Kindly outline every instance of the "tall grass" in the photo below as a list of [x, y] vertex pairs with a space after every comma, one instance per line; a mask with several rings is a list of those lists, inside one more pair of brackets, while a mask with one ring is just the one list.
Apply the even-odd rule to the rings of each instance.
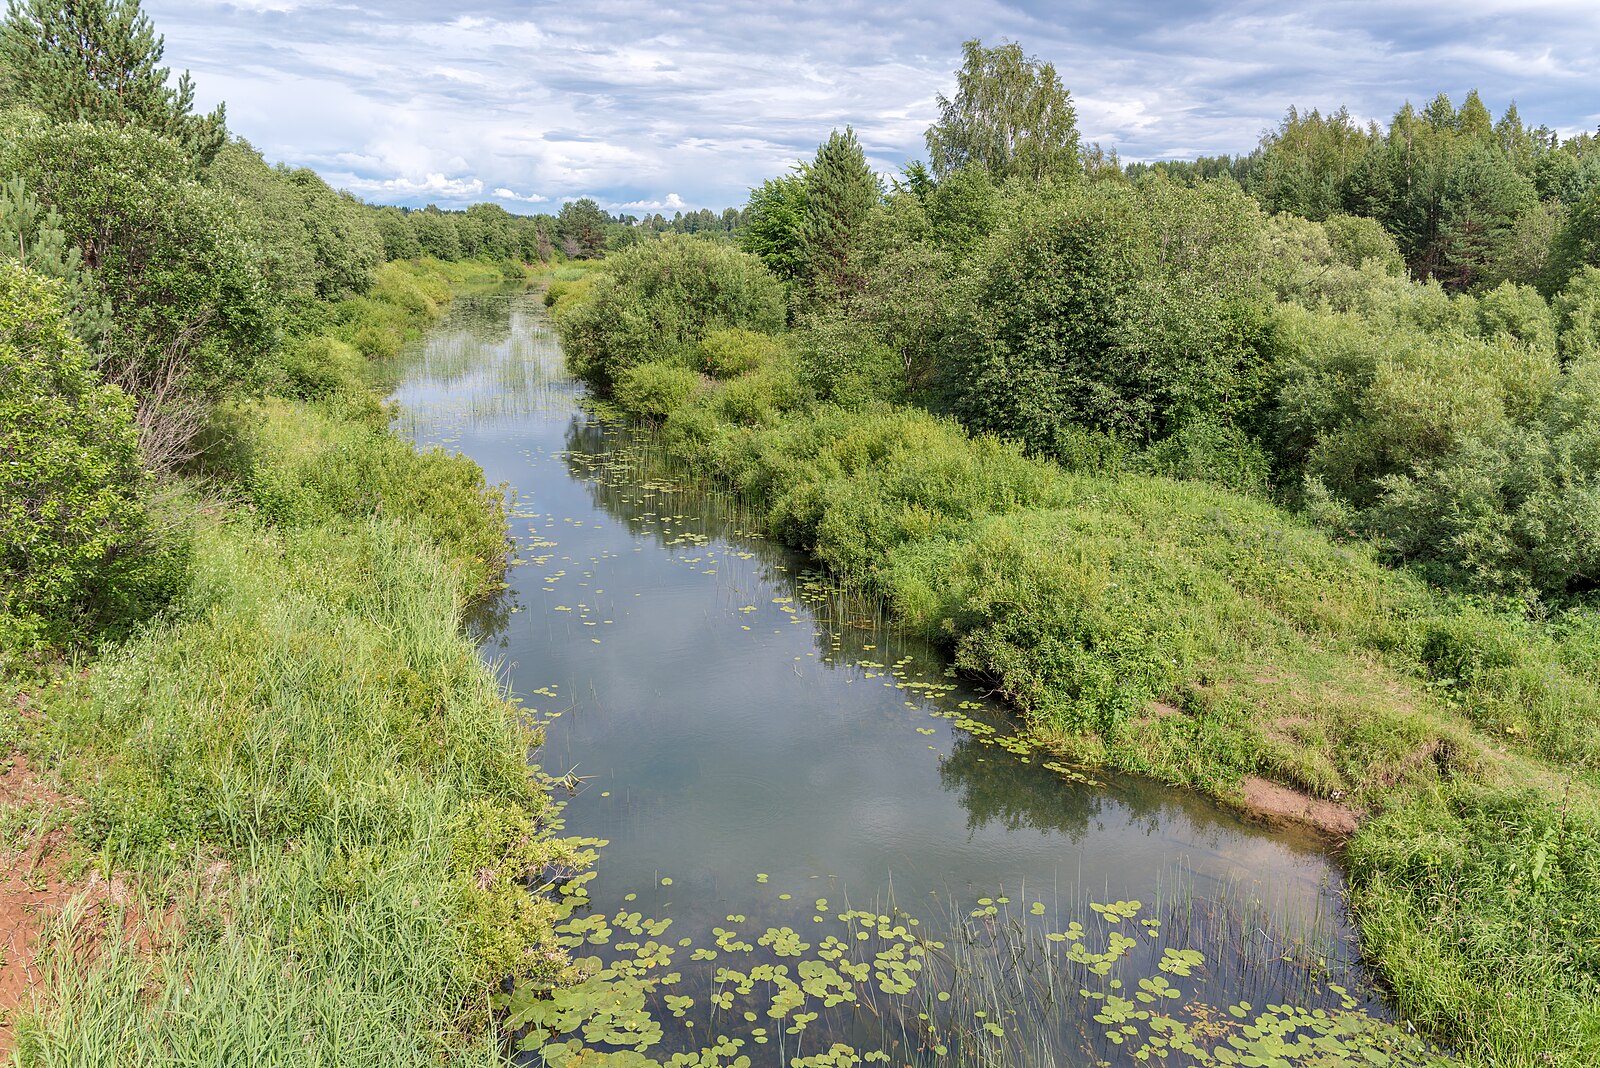
[[[231, 497], [197, 524], [188, 587], [167, 615], [95, 663], [85, 677], [54, 698], [30, 742], [86, 802], [75, 821], [79, 847], [98, 871], [127, 890], [95, 913], [68, 910], [50, 947], [50, 1002], [18, 1031], [21, 1061], [41, 1065], [398, 1065], [503, 1063], [489, 999], [506, 977], [553, 979], [567, 965], [551, 934], [556, 907], [529, 890], [547, 867], [582, 868], [592, 855], [546, 833], [546, 795], [527, 762], [535, 737], [461, 629], [465, 607], [494, 586], [504, 562], [504, 504], [471, 462], [439, 453], [417, 454], [388, 434], [348, 381], [310, 401], [269, 399], [228, 408], [209, 467], [189, 491]], [[418, 328], [436, 316], [450, 276], [427, 267], [390, 267], [367, 299], [385, 310], [373, 322]]]

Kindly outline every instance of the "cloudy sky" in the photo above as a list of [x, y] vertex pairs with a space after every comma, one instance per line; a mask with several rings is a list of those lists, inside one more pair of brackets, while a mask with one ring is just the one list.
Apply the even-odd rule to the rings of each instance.
[[231, 127], [274, 160], [313, 167], [331, 182], [378, 203], [457, 206], [491, 199], [514, 211], [555, 211], [563, 200], [590, 195], [609, 208], [640, 212], [740, 205], [748, 189], [810, 154], [833, 127], [854, 126], [876, 168], [889, 174], [925, 154], [921, 135], [936, 115], [935, 95], [952, 92], [963, 39], [1012, 40], [1056, 66], [1077, 104], [1081, 135], [1129, 158], [1150, 160], [1247, 151], [1290, 105], [1328, 109], [1344, 104], [1359, 118], [1385, 121], [1405, 98], [1423, 103], [1442, 90], [1457, 100], [1475, 86], [1496, 115], [1514, 98], [1525, 121], [1573, 133], [1600, 125], [1600, 0], [1166, 0], [1085, 2], [732, 0], [718, 4], [623, 0], [503, 3], [329, 2], [325, 0], [145, 0], [175, 69], [191, 68], [204, 106], [226, 100]]

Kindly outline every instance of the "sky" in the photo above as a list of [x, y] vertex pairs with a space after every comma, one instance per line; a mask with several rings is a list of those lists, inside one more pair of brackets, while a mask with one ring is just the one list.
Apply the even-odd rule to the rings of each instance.
[[926, 155], [923, 132], [937, 117], [937, 95], [953, 95], [963, 40], [1012, 41], [1056, 68], [1075, 101], [1081, 138], [1136, 161], [1248, 152], [1289, 108], [1348, 108], [1357, 119], [1386, 122], [1406, 99], [1422, 105], [1442, 91], [1459, 101], [1475, 87], [1496, 116], [1514, 100], [1524, 120], [1571, 134], [1600, 126], [1600, 0], [1174, 0], [1074, 2], [738, 0], [675, 4], [649, 0], [417, 3], [412, 0], [145, 0], [174, 69], [192, 71], [201, 107], [227, 102], [229, 126], [272, 161], [311, 167], [332, 184], [374, 203], [459, 207], [490, 200], [514, 212], [555, 212], [567, 200], [590, 196], [609, 210], [637, 214], [741, 205], [750, 188], [811, 156], [832, 129], [853, 126], [874, 168], [887, 175]]

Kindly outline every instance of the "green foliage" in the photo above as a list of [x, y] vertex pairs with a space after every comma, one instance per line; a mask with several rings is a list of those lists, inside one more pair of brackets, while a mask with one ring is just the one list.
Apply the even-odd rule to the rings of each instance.
[[233, 200], [189, 177], [189, 164], [178, 145], [138, 127], [75, 123], [50, 126], [13, 118], [16, 126], [0, 139], [0, 172], [23, 176], [35, 197], [59, 214], [61, 230], [91, 268], [101, 297], [115, 308], [110, 327], [98, 344], [105, 375], [141, 400], [175, 381], [185, 393], [211, 395], [251, 377], [261, 357], [276, 344], [275, 308], [246, 231], [241, 227]]
[[503, 570], [505, 544], [498, 492], [486, 488], [480, 468], [463, 456], [438, 450], [417, 452], [383, 428], [295, 410], [278, 402], [267, 402], [245, 424], [239, 438], [246, 464], [238, 474], [248, 499], [266, 520], [292, 527], [387, 516], [416, 528], [462, 578], [462, 587], [476, 596], [492, 591]]
[[717, 379], [735, 378], [753, 371], [777, 358], [782, 349], [781, 343], [769, 335], [745, 329], [734, 328], [709, 332], [700, 340], [696, 362], [699, 370]]
[[243, 1042], [253, 1058], [289, 1065], [502, 1065], [488, 1000], [507, 976], [553, 981], [566, 965], [553, 940], [554, 906], [529, 892], [525, 882], [551, 863], [578, 870], [593, 857], [538, 831], [546, 802], [525, 764], [529, 736], [459, 624], [466, 586], [422, 537], [388, 517], [274, 528], [241, 516], [199, 532], [194, 581], [170, 618], [101, 661], [78, 702], [63, 702], [46, 726], [87, 800], [78, 826], [103, 854], [174, 927], [156, 946], [123, 944], [114, 933], [98, 945], [93, 968], [72, 968], [58, 978], [59, 1006], [29, 1037], [35, 1064], [95, 1064], [108, 1049], [129, 1063], [235, 1060]]
[[451, 217], [446, 215], [430, 204], [422, 211], [409, 213], [407, 217], [411, 223], [422, 254], [446, 261], [460, 260], [463, 256], [463, 249]]
[[1600, 268], [1600, 183], [1596, 183], [1574, 206], [1564, 226], [1553, 244], [1550, 269], [1555, 282], [1552, 288], [1559, 288], [1569, 282], [1571, 278], [1586, 268]]
[[666, 235], [615, 255], [584, 298], [562, 313], [557, 322], [570, 368], [602, 396], [609, 396], [623, 370], [641, 363], [675, 361], [686, 364], [702, 338], [715, 329], [739, 328], [769, 333], [779, 330], [785, 320], [782, 287], [755, 257], [727, 246], [675, 235]]
[[1325, 117], [1316, 108], [1304, 115], [1292, 106], [1278, 129], [1265, 136], [1246, 168], [1246, 188], [1261, 201], [1263, 208], [1270, 213], [1288, 212], [1312, 220], [1326, 220], [1340, 214], [1346, 185], [1376, 139], [1376, 129], [1362, 129], [1343, 107]]
[[335, 300], [365, 291], [372, 282], [374, 271], [385, 258], [385, 245], [373, 212], [343, 194], [337, 194], [309, 169], [269, 168], [256, 151], [244, 141], [228, 143], [203, 175], [209, 184], [233, 196], [237, 214], [264, 253], [264, 269], [282, 301]]
[[108, 627], [127, 627], [161, 603], [182, 574], [182, 545], [158, 532], [145, 502], [147, 476], [140, 463], [130, 401], [117, 389], [100, 381], [83, 346], [71, 335], [61, 304], [62, 288], [9, 261], [0, 262], [0, 515], [0, 649], [24, 647], [36, 641], [57, 643], [92, 635]]
[[661, 419], [684, 405], [702, 386], [700, 376], [692, 370], [677, 364], [649, 362], [628, 367], [618, 376], [613, 389], [613, 398], [622, 409], [640, 418], [653, 421]]
[[1134, 190], [1106, 182], [1076, 188], [1040, 210], [1023, 215], [990, 250], [978, 283], [973, 321], [945, 373], [949, 402], [964, 421], [1048, 452], [1080, 425], [1138, 442], [1166, 435], [1193, 418], [1227, 421], [1251, 418], [1272, 383], [1269, 325], [1254, 307], [1254, 286], [1248, 264], [1256, 258], [1262, 225], [1253, 203], [1220, 185], [1191, 190], [1151, 181]]
[[288, 341], [278, 352], [278, 364], [284, 377], [284, 388], [287, 395], [307, 400], [326, 398], [342, 392], [357, 390], [367, 385], [366, 364], [361, 353], [351, 345], [325, 334]]
[[819, 148], [813, 162], [805, 170], [804, 210], [797, 235], [804, 282], [820, 301], [834, 301], [860, 290], [862, 283], [857, 251], [868, 215], [881, 200], [882, 192], [878, 179], [866, 163], [864, 152], [850, 127], [841, 135], [836, 129]]
[[383, 243], [385, 260], [415, 259], [423, 255], [422, 247], [408, 213], [396, 207], [382, 207], [377, 210], [375, 223]]
[[[1279, 456], [1352, 509], [1343, 513], [1353, 527], [1381, 540], [1393, 559], [1411, 563], [1439, 581], [1519, 594], [1559, 595], [1591, 586], [1599, 572], [1600, 486], [1595, 479], [1599, 399], [1587, 363], [1564, 368], [1556, 361], [1550, 314], [1532, 291], [1506, 286], [1465, 307], [1476, 319], [1453, 328], [1417, 329], [1429, 293], [1420, 289], [1387, 325], [1368, 317], [1283, 310], [1284, 378], [1275, 419]], [[1472, 336], [1464, 326], [1475, 325], [1485, 336]]]
[[1347, 266], [1358, 268], [1371, 260], [1377, 260], [1387, 273], [1398, 275], [1404, 272], [1405, 263], [1395, 239], [1377, 220], [1340, 213], [1332, 213], [1323, 222], [1331, 247], [1338, 260]]
[[801, 232], [806, 215], [806, 179], [803, 171], [770, 179], [751, 191], [745, 211], [747, 220], [739, 233], [740, 248], [758, 257], [774, 275], [785, 280], [796, 280], [803, 274], [804, 266]]
[[1069, 180], [1082, 172], [1076, 116], [1069, 92], [1064, 89], [1053, 65], [1025, 55], [1020, 45], [1013, 42], [987, 49], [976, 38], [963, 42], [963, 65], [957, 73], [957, 93], [953, 99], [938, 95], [940, 119], [925, 132], [933, 173], [941, 180], [968, 165], [981, 168], [997, 179], [1016, 177], [1029, 182]]
[[81, 251], [68, 243], [58, 214], [43, 207], [29, 192], [22, 177], [0, 184], [0, 255], [17, 261], [44, 277], [56, 279], [63, 283], [64, 303], [74, 334], [92, 348], [111, 326], [109, 305], [101, 299], [91, 271], [83, 265]]
[[832, 317], [814, 316], [806, 319], [790, 337], [800, 380], [817, 399], [850, 408], [860, 408], [876, 403], [901, 399], [905, 391], [905, 367], [896, 353], [847, 320]]
[[1561, 354], [1567, 360], [1600, 358], [1600, 267], [1586, 267], [1567, 282], [1566, 286], [1553, 302]]
[[138, 126], [179, 143], [196, 166], [207, 165], [224, 143], [226, 135], [223, 106], [206, 116], [193, 115], [193, 85], [187, 71], [170, 87], [170, 68], [159, 66], [165, 47], [137, 0], [8, 0], [6, 19], [0, 30], [0, 86], [10, 100], [35, 109], [55, 122], [95, 122]]
[[1175, 479], [1208, 482], [1245, 494], [1265, 496], [1270, 490], [1273, 478], [1273, 462], [1266, 450], [1237, 426], [1200, 421], [1184, 424], [1174, 435], [1150, 446], [1138, 459], [1137, 466], [1152, 473]]
[[1600, 940], [1600, 816], [1590, 801], [1559, 800], [1540, 790], [1463, 784], [1394, 807], [1368, 824], [1349, 847], [1354, 909], [1368, 944], [1383, 944], [1382, 971], [1401, 1011], [1420, 1025], [1449, 1038], [1461, 1053], [1480, 1063], [1584, 1065], [1600, 1058], [1600, 962], [1595, 959]]
[[597, 258], [602, 253], [605, 242], [605, 228], [608, 218], [592, 198], [581, 198], [564, 203], [557, 218], [556, 228], [562, 242], [563, 251], [570, 257], [581, 259]]

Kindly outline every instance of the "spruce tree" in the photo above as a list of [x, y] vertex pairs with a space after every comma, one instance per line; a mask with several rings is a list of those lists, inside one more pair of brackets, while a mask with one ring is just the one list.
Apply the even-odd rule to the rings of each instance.
[[8, 0], [6, 21], [0, 29], [0, 85], [7, 99], [30, 107], [59, 122], [86, 121], [140, 126], [179, 142], [198, 167], [208, 166], [226, 140], [225, 113], [222, 105], [207, 116], [193, 114], [193, 82], [186, 71], [175, 87], [169, 86], [170, 68], [160, 65], [165, 45], [137, 0]]
[[854, 255], [867, 217], [883, 196], [879, 179], [867, 164], [862, 147], [849, 126], [844, 133], [833, 131], [805, 172], [805, 205], [799, 236], [805, 276], [815, 294], [822, 300], [835, 300], [860, 290], [863, 279]]

